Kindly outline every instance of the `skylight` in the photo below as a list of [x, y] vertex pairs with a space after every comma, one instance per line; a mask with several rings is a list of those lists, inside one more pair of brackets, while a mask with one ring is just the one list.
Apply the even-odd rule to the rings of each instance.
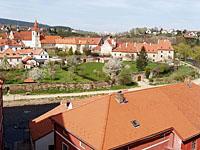
[[141, 127], [140, 126], [140, 122], [138, 120], [135, 120], [131, 121], [132, 126], [135, 128]]

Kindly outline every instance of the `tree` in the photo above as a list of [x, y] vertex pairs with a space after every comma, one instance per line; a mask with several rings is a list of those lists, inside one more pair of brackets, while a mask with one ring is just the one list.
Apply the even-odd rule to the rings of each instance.
[[4, 70], [8, 70], [12, 68], [11, 67], [6, 56], [4, 56], [0, 65], [0, 69]]
[[174, 46], [175, 51], [178, 58], [180, 59], [184, 59], [185, 60], [189, 57], [191, 57], [192, 53], [192, 49], [191, 48], [188, 44], [182, 43], [181, 43], [176, 46]]
[[148, 58], [144, 45], [141, 50], [138, 54], [138, 56], [136, 60], [136, 66], [139, 72], [140, 71], [144, 71], [145, 68], [148, 64]]
[[43, 79], [44, 78], [44, 74], [43, 70], [42, 70], [38, 68], [33, 68], [33, 69], [29, 71], [28, 76], [29, 77], [36, 81], [39, 80]]
[[68, 55], [71, 55], [69, 56], [73, 55], [73, 48], [71, 46], [68, 52]]
[[120, 72], [119, 76], [118, 74], [118, 79], [119, 83], [123, 85], [127, 85], [132, 83], [132, 75], [130, 71], [130, 70], [125, 69], [124, 71]]
[[80, 62], [80, 57], [78, 56], [73, 55], [73, 56], [68, 57], [67, 60], [67, 67], [68, 71], [72, 72], [73, 73], [77, 72], [76, 71], [76, 67]]
[[122, 66], [122, 64], [120, 60], [116, 58], [113, 58], [109, 59], [109, 61], [107, 63], [106, 62], [103, 68], [103, 72], [111, 79], [112, 84], [114, 84], [116, 81], [116, 79], [121, 70]]
[[83, 53], [87, 56], [91, 55], [91, 48], [90, 50], [89, 45], [86, 45], [83, 49]]
[[46, 61], [45, 64], [45, 66], [47, 70], [46, 75], [47, 73], [50, 77], [52, 81], [53, 80], [55, 79], [56, 70], [56, 66], [54, 61]]

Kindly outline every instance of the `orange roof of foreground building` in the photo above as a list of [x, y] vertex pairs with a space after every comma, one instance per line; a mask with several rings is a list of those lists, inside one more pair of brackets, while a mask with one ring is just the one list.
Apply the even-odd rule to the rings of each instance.
[[[29, 123], [30, 131], [31, 136], [33, 141], [34, 141], [46, 135], [52, 131], [53, 129], [53, 123], [51, 121], [50, 117], [54, 116], [55, 115], [59, 114], [63, 112], [68, 111], [64, 102], [58, 106], [57, 107], [42, 115], [36, 118]], [[79, 100], [73, 100], [72, 102], [73, 108], [76, 108], [91, 102], [92, 101], [96, 100], [96, 97], [89, 97], [91, 98], [87, 98]], [[99, 97], [101, 97], [100, 95]]]
[[165, 50], [172, 51], [173, 49], [173, 48], [170, 41], [168, 40], [159, 40], [157, 44], [147, 43], [143, 42], [145, 43], [133, 43], [129, 42], [123, 43], [119, 43], [117, 47], [112, 51], [114, 52], [118, 52], [131, 53], [135, 53], [140, 51], [143, 46], [144, 46], [148, 54], [149, 53], [157, 53], [158, 50]]
[[[147, 137], [154, 134], [170, 129], [174, 129], [183, 141], [185, 141], [194, 136], [200, 134], [200, 103], [199, 99], [200, 95], [200, 87], [194, 84], [190, 87], [183, 83], [160, 87], [131, 92], [123, 93], [128, 102], [124, 104], [119, 104], [115, 99], [115, 94], [102, 96], [101, 98], [96, 97], [96, 100], [71, 110], [62, 112], [64, 113], [53, 116], [52, 119], [71, 133], [81, 139], [89, 145], [90, 145], [95, 149], [112, 149]], [[130, 121], [137, 120], [140, 122], [140, 127], [134, 128]]]

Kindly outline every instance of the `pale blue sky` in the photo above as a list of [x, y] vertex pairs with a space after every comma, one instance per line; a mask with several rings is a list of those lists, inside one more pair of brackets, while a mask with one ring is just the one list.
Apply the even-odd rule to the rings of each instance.
[[64, 25], [79, 29], [94, 31], [104, 31], [115, 32], [126, 31], [134, 27], [145, 27], [143, 26], [152, 27], [157, 26], [157, 27], [189, 29], [200, 29], [200, 0], [111, 0], [44, 0], [0, 0], [0, 17], [4, 18], [17, 19], [27, 21], [32, 21], [36, 19], [41, 23], [53, 25]]

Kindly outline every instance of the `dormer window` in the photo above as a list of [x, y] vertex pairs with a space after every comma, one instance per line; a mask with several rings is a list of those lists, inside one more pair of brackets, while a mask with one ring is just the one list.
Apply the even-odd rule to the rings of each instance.
[[86, 149], [86, 145], [84, 143], [80, 141], [80, 147], [84, 149]]

